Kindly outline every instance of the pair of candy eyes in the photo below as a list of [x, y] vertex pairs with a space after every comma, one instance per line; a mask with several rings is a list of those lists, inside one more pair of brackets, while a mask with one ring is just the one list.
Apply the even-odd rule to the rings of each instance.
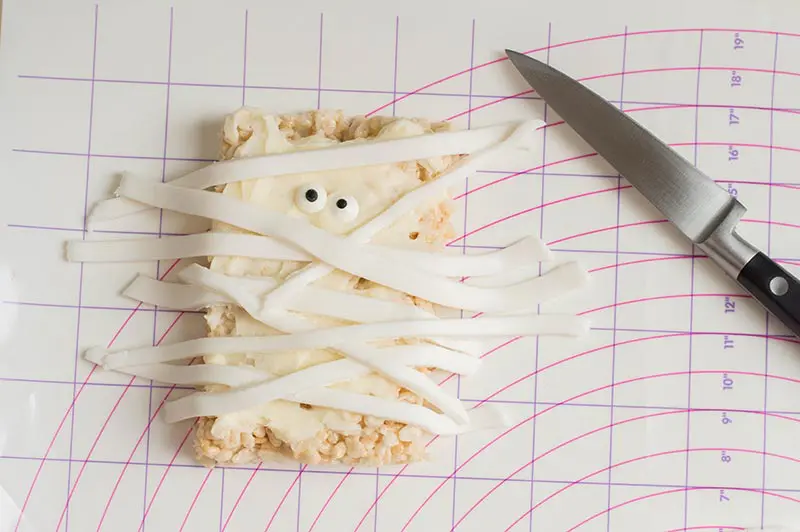
[[[312, 185], [308, 185], [298, 188], [296, 193], [295, 202], [300, 210], [305, 213], [310, 214], [319, 212], [325, 207], [328, 202], [327, 192], [323, 187]], [[358, 202], [351, 196], [337, 196], [332, 203], [333, 213], [339, 218], [345, 221], [349, 221], [355, 218], [358, 214]]]

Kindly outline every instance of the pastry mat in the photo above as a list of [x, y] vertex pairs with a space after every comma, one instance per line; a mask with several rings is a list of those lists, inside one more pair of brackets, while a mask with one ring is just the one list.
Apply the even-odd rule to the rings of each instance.
[[[519, 423], [504, 431], [470, 434], [440, 443], [428, 463], [405, 467], [355, 470], [286, 464], [207, 469], [193, 462], [188, 422], [168, 426], [158, 415], [162, 403], [182, 391], [92, 368], [80, 355], [92, 345], [132, 346], [184, 339], [204, 333], [201, 316], [134, 305], [118, 293], [138, 272], [172, 278], [173, 264], [73, 264], [63, 261], [64, 241], [82, 237], [84, 212], [112, 192], [119, 171], [166, 181], [205, 164], [217, 154], [218, 131], [224, 115], [244, 104], [284, 113], [319, 107], [450, 120], [463, 128], [534, 117], [555, 121], [504, 58], [505, 47], [530, 52], [585, 82], [627, 111], [740, 197], [749, 209], [740, 231], [795, 273], [800, 265], [800, 141], [800, 4], [746, 1], [581, 3], [461, 2], [452, 6], [413, 1], [375, 7], [370, 4], [309, 2], [302, 8], [257, 2], [58, 2], [5, 0], [0, 65], [2, 216], [2, 346], [0, 350], [0, 530], [5, 531], [175, 530], [378, 531], [421, 530], [609, 531], [734, 530], [771, 525], [800, 526], [800, 345], [680, 236], [563, 125], [543, 129], [540, 150], [512, 156], [471, 176], [459, 200], [457, 251], [472, 253], [507, 245], [527, 234], [540, 235], [561, 260], [579, 260], [593, 274], [591, 288], [549, 307], [592, 317], [593, 333], [577, 341], [547, 338], [510, 341], [489, 351], [478, 375], [444, 383], [467, 404], [488, 400], [504, 405]], [[168, 214], [124, 220], [104, 235], [178, 234], [199, 229], [201, 222]]]

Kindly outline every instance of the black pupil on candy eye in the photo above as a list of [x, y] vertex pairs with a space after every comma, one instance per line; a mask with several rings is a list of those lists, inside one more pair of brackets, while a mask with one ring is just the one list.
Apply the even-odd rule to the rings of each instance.
[[306, 191], [305, 196], [306, 200], [310, 202], [315, 202], [318, 198], [318, 193], [315, 189], [310, 189]]
[[348, 205], [347, 200], [343, 199], [339, 199], [336, 203], [337, 208], [341, 209], [345, 209], [347, 206]]

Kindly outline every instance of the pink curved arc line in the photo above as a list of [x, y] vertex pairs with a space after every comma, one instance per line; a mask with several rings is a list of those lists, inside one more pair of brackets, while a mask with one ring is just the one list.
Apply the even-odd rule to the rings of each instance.
[[588, 270], [588, 273], [595, 273], [606, 270], [619, 268], [625, 266], [629, 266], [641, 264], [675, 260], [698, 259], [707, 259], [708, 257], [704, 255], [676, 255], [672, 256], [651, 258], [622, 262], [594, 268]]
[[[557, 361], [528, 374], [495, 391], [475, 405], [473, 409], [490, 400], [497, 395], [521, 382], [552, 368], [581, 357], [615, 347], [647, 341], [678, 337], [708, 335], [726, 335], [738, 337], [752, 337], [800, 344], [800, 341], [788, 338], [771, 336], [762, 334], [747, 333], [704, 332], [692, 331], [657, 335], [648, 337], [637, 338], [609, 344], [588, 350]], [[689, 374], [690, 372], [678, 372], [651, 376], [623, 381], [585, 392], [548, 408], [508, 429], [483, 446], [466, 460], [431, 493], [422, 506], [451, 478], [463, 467], [479, 454], [517, 428], [539, 415], [556, 407], [589, 394], [616, 386], [620, 384], [664, 376], [669, 376]], [[374, 507], [399, 476], [403, 473], [408, 466], [404, 466], [398, 473], [394, 475], [362, 517], [354, 531], [358, 530]], [[709, 371], [700, 370], [691, 372], [693, 374], [716, 373], [722, 373], [722, 371]], [[791, 381], [800, 383], [800, 380], [796, 380], [777, 376], [771, 376], [777, 379], [787, 379]], [[727, 371], [731, 374], [750, 374], [745, 372]], [[429, 443], [435, 441], [439, 436], [435, 436]], [[753, 374], [759, 376], [764, 374]]]
[[[228, 525], [234, 513], [243, 497], [262, 465], [262, 462], [259, 462], [252, 472], [246, 483], [239, 494], [232, 507], [220, 531], [220, 532], [224, 532]], [[282, 499], [283, 502], [292, 488], [289, 488]], [[198, 497], [200, 492], [198, 491]], [[191, 507], [189, 511], [191, 513]]]
[[[694, 371], [686, 371], [670, 372], [636, 377], [601, 386], [584, 392], [552, 405], [524, 419], [506, 430], [481, 447], [462, 463], [450, 474], [441, 481], [413, 513], [400, 531], [405, 530], [422, 509], [443, 486], [459, 471], [476, 457], [502, 438], [536, 418], [565, 404], [595, 393], [627, 384], [665, 377], [690, 375], [719, 374], [750, 376], [780, 380], [800, 384], [800, 380], [778, 375], [732, 370], [698, 370]], [[680, 333], [686, 337], [689, 333]], [[486, 399], [478, 404], [474, 408], [486, 401]], [[558, 365], [560, 361], [549, 366]], [[651, 337], [647, 339], [655, 339], [659, 337]], [[671, 335], [663, 335], [661, 337], [667, 337]], [[752, 335], [756, 337], [765, 335]]]
[[[669, 28], [665, 29], [642, 30], [633, 32], [615, 33], [556, 43], [522, 52], [526, 54], [531, 54], [573, 45], [614, 39], [623, 37], [628, 38], [639, 36], [679, 33], [697, 33], [701, 31], [708, 33], [715, 32], [732, 32], [786, 36], [795, 37], [800, 35], [795, 33], [763, 30], [727, 28]], [[422, 91], [455, 78], [486, 67], [495, 64], [507, 61], [507, 57], [503, 56], [499, 58], [482, 63], [446, 76], [422, 86], [387, 103], [369, 112], [366, 116], [370, 116], [394, 104]]]
[[298, 473], [289, 487], [286, 491], [276, 507], [270, 519], [265, 528], [264, 532], [268, 532], [281, 508], [288, 496], [291, 492], [301, 477], [307, 466], [305, 463], [300, 469]]
[[[60, 529], [74, 493], [88, 463], [89, 457], [91, 457], [101, 437], [104, 433], [111, 418], [116, 411], [130, 386], [128, 386], [122, 392], [110, 411], [94, 440], [87, 454], [86, 460], [82, 463], [74, 482], [69, 492], [57, 524], [56, 530]], [[166, 330], [158, 340], [155, 345], [160, 345], [165, 338], [173, 329], [184, 313], [182, 312], [175, 317]], [[130, 455], [125, 466], [129, 465], [133, 453]], [[145, 434], [144, 431], [137, 444], [141, 442]], [[108, 508], [107, 505], [103, 513], [104, 518]], [[114, 488], [118, 486], [118, 481]]]
[[[519, 516], [506, 530], [506, 532], [550, 500], [572, 487], [581, 483], [594, 476], [628, 464], [653, 458], [683, 453], [702, 452], [726, 452], [748, 454], [753, 454], [786, 460], [796, 463], [800, 463], [800, 458], [782, 455], [775, 453], [739, 448], [707, 447], [709, 448], [685, 448], [653, 453], [619, 462], [588, 474], [568, 484], [550, 495]], [[741, 413], [752, 413], [762, 416], [771, 414], [766, 412], [742, 411]], [[485, 495], [469, 510], [470, 512], [485, 499]], [[797, 423], [800, 420], [786, 416], [779, 416]], [[685, 413], [691, 410], [680, 410], [672, 412], [666, 414]], [[713, 411], [726, 412], [733, 411], [719, 409], [709, 409]], [[456, 525], [467, 516], [468, 511]], [[574, 441], [584, 436], [581, 436], [569, 441]], [[506, 477], [501, 484], [510, 478]], [[520, 470], [527, 467], [523, 466]], [[527, 466], [531, 465], [530, 461]]]
[[183, 532], [183, 531], [194, 508], [211, 475], [214, 471], [214, 469], [209, 469], [191, 502], [190, 506], [181, 523], [179, 530], [179, 532]]
[[[184, 436], [182, 440], [173, 454], [165, 470], [162, 474], [156, 487], [148, 503], [137, 530], [139, 531], [143, 530], [145, 523], [156, 497], [160, 491], [168, 472], [174, 463], [180, 451], [190, 435], [192, 431], [191, 426]], [[199, 493], [197, 495], [199, 498]]]
[[[791, 71], [783, 71], [746, 67], [718, 66], [685, 66], [654, 68], [634, 70], [600, 74], [585, 77], [575, 78], [578, 82], [583, 82], [601, 79], [607, 79], [624, 75], [628, 77], [632, 75], [643, 74], [672, 72], [689, 71], [693, 72], [702, 71], [730, 71], [758, 73], [763, 73], [771, 75], [778, 75], [795, 77], [800, 76], [800, 73]], [[487, 108], [505, 101], [521, 97], [536, 92], [532, 89], [528, 89], [517, 93], [495, 99], [465, 111], [457, 113], [445, 119], [449, 121], [474, 112]]]
[[682, 493], [692, 491], [701, 491], [725, 489], [727, 491], [757, 493], [797, 503], [800, 503], [800, 499], [777, 493], [759, 489], [752, 488], [730, 487], [683, 487], [641, 496], [610, 507], [594, 515], [568, 530], [567, 532], [572, 532], [595, 519], [612, 511], [641, 501], [675, 493]]
[[[42, 469], [65, 423], [67, 418], [74, 407], [83, 390], [86, 386], [96, 370], [98, 366], [94, 365], [91, 369], [75, 394], [71, 402], [58, 425], [38, 466], [19, 513], [15, 527], [15, 532], [19, 530], [23, 516], [28, 504], [33, 491], [38, 481]], [[143, 303], [139, 303], [129, 314], [107, 344], [106, 348], [112, 347], [121, 334], [129, 324], [133, 317], [141, 307]], [[120, 397], [117, 402], [117, 406], [135, 380], [135, 378], [131, 378], [121, 393]], [[165, 278], [178, 264], [181, 260], [175, 260], [159, 279]], [[111, 414], [109, 416], [101, 427], [101, 431], [98, 435], [98, 440], [107, 425]], [[77, 484], [77, 479], [71, 490], [70, 497]]]
[[[691, 31], [684, 29], [677, 29], [675, 30], [656, 30], [637, 32], [631, 32], [626, 34], [628, 37], [638, 35], [665, 33], [687, 31]], [[605, 36], [606, 37], [597, 37], [553, 45], [547, 48], [555, 48], [572, 44], [576, 44], [580, 42], [588, 42], [612, 37], [612, 36]], [[415, 91], [418, 92], [461, 74], [461, 73], [456, 74], [431, 83]], [[469, 69], [462, 72], [463, 73], [469, 72], [500, 61], [505, 60], [505, 57], [496, 61], [492, 61], [482, 65], [477, 65]], [[409, 93], [380, 108], [378, 108], [369, 113], [368, 116], [377, 112], [393, 103], [403, 99], [414, 93]], [[737, 31], [743, 31], [751, 33], [758, 33], [760, 30], [736, 30]], [[708, 31], [734, 31], [734, 30], [718, 29], [709, 29]], [[618, 34], [613, 36], [614, 37], [622, 36], [624, 34]], [[165, 476], [169, 470], [169, 466], [164, 474]]]
[[601, 306], [578, 313], [578, 317], [592, 313], [628, 305], [648, 302], [669, 300], [674, 299], [693, 298], [716, 297], [745, 298], [752, 298], [749, 294], [728, 293], [689, 293], [685, 294], [673, 294], [667, 295], [646, 297], [617, 302], [613, 304]]
[[[98, 531], [100, 530], [110, 507], [112, 499], [115, 495], [123, 477], [129, 466], [137, 449], [138, 449], [156, 417], [163, 407], [169, 397], [176, 387], [176, 385], [171, 386], [158, 406], [153, 412], [145, 427], [139, 437], [134, 447], [131, 451], [114, 485], [107, 501], [105, 505], [96, 529]], [[186, 312], [180, 312], [159, 340], [155, 345], [160, 345], [167, 335], [177, 323], [177, 322]], [[100, 435], [96, 436], [99, 440]]]
[[[703, 408], [699, 409], [678, 409], [653, 413], [622, 420], [597, 428], [570, 439], [561, 443], [522, 465], [496, 484], [479, 498], [454, 524], [450, 532], [454, 531], [475, 509], [504, 484], [523, 470], [533, 465], [538, 461], [575, 442], [598, 433], [623, 425], [639, 421], [693, 412], [725, 412], [755, 414], [762, 416], [768, 416], [800, 423], [800, 419], [778, 414], [774, 414], [762, 411], [719, 409], [710, 408]], [[524, 518], [546, 502], [571, 486], [579, 483], [603, 471], [598, 471], [568, 485], [545, 499], [520, 516], [509, 528], [511, 528]], [[800, 459], [790, 458], [799, 463]], [[718, 449], [723, 450], [734, 451], [734, 449]]]

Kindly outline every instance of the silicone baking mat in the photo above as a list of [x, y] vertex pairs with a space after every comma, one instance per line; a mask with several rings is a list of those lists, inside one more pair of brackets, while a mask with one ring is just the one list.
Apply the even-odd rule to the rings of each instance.
[[[505, 342], [486, 353], [480, 374], [443, 383], [469, 405], [485, 400], [505, 405], [520, 422], [505, 430], [482, 432], [440, 442], [430, 462], [406, 467], [362, 469], [257, 465], [207, 469], [193, 461], [188, 422], [168, 426], [158, 414], [163, 403], [182, 391], [96, 369], [81, 358], [88, 346], [170, 342], [203, 334], [202, 316], [135, 305], [118, 293], [138, 272], [170, 278], [181, 264], [74, 264], [63, 261], [64, 241], [84, 238], [84, 216], [97, 200], [110, 196], [119, 171], [169, 180], [214, 159], [222, 117], [243, 104], [280, 112], [317, 108], [446, 119], [464, 128], [535, 117], [557, 122], [503, 57], [505, 47], [528, 52], [580, 79], [625, 110], [706, 171], [749, 207], [740, 231], [791, 270], [800, 272], [800, 4], [736, 0], [697, 2], [502, 2], [306, 3], [301, 7], [258, 2], [57, 2], [5, 0], [0, 67], [0, 178], [3, 182], [2, 343], [0, 350], [0, 528], [4, 531], [177, 530], [368, 531], [596, 531], [737, 530], [765, 525], [800, 525], [800, 344], [687, 242], [563, 124], [542, 130], [540, 150], [505, 160], [470, 177], [459, 197], [459, 236], [450, 244], [466, 253], [502, 247], [526, 234], [540, 235], [561, 260], [579, 260], [593, 274], [591, 287], [556, 307], [592, 317], [592, 333], [578, 342], [544, 338]], [[197, 230], [200, 222], [166, 214], [122, 220], [98, 236], [167, 235]]]

